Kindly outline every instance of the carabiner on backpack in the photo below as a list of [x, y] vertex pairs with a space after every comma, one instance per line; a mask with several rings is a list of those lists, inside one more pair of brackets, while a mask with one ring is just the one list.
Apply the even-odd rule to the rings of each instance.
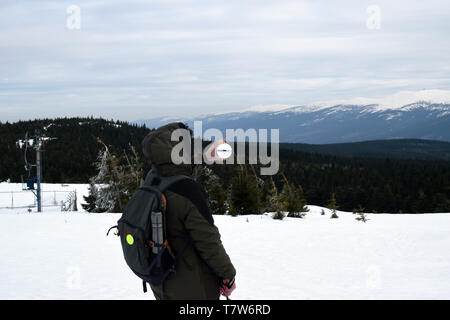
[[108, 236], [110, 231], [115, 228], [116, 229], [118, 230], [114, 233], [114, 235], [119, 236], [120, 234], [118, 227], [118, 225], [116, 225], [108, 229], [106, 236]]

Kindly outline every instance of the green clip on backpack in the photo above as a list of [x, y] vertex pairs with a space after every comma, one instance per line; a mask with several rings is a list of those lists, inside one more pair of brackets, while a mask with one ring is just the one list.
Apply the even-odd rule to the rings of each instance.
[[151, 171], [147, 175], [143, 186], [136, 189], [131, 198], [125, 207], [123, 213], [116, 226], [109, 229], [107, 235], [111, 229], [117, 228], [120, 239], [125, 260], [130, 269], [143, 281], [143, 290], [147, 293], [147, 283], [161, 288], [161, 296], [163, 282], [170, 273], [175, 271], [175, 267], [177, 260], [189, 243], [189, 239], [186, 240], [177, 254], [173, 253], [168, 243], [166, 236], [166, 221], [165, 217], [166, 205], [166, 199], [163, 192], [173, 184], [181, 180], [191, 178], [181, 175], [166, 177], [161, 176]]

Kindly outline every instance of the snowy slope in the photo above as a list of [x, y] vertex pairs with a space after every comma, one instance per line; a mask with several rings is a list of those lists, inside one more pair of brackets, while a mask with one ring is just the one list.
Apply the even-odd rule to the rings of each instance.
[[[71, 193], [77, 193], [77, 205], [80, 211], [82, 209], [81, 205], [84, 201], [82, 196], [88, 194], [88, 184], [62, 184], [45, 183], [41, 184], [42, 196], [42, 201], [43, 211], [59, 211], [61, 206], [60, 204], [67, 201]], [[0, 185], [0, 210], [8, 208], [16, 209], [20, 212], [28, 212], [28, 207], [36, 207], [36, 202], [35, 197], [32, 191], [23, 190], [26, 186], [19, 183], [10, 183], [2, 182]], [[35, 188], [38, 188], [35, 183]]]
[[[338, 212], [340, 219], [330, 219], [328, 209], [325, 216], [320, 215], [320, 207], [310, 206], [311, 210], [304, 219], [287, 218], [281, 221], [271, 219], [267, 214], [263, 216], [214, 216], [215, 221], [221, 232], [223, 242], [237, 270], [237, 290], [232, 294], [232, 299], [450, 299], [450, 214], [395, 215], [385, 214], [371, 214], [367, 223], [358, 222], [352, 213]], [[0, 224], [2, 228], [0, 235], [0, 299], [153, 299], [152, 294], [143, 294], [140, 282], [125, 265], [118, 239], [113, 236], [106, 237], [106, 230], [120, 218], [119, 214], [60, 213], [56, 208], [43, 213], [29, 213], [24, 209], [0, 209]], [[5, 184], [0, 185], [5, 190]]]

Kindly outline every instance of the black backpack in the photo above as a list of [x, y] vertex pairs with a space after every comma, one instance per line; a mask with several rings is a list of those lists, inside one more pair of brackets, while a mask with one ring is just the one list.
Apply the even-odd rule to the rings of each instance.
[[165, 217], [166, 201], [163, 192], [173, 184], [181, 180], [191, 178], [181, 175], [166, 177], [161, 176], [154, 172], [150, 171], [147, 176], [143, 185], [135, 190], [131, 198], [125, 207], [121, 218], [118, 220], [117, 225], [109, 229], [107, 235], [111, 229], [116, 228], [119, 230], [116, 234], [120, 237], [123, 253], [127, 264], [136, 275], [143, 280], [143, 292], [147, 292], [147, 283], [161, 288], [161, 299], [163, 299], [162, 288], [163, 282], [170, 273], [175, 271], [175, 267], [177, 260], [189, 243], [189, 239], [186, 239], [179, 251], [175, 254], [171, 249], [166, 238], [166, 221]]

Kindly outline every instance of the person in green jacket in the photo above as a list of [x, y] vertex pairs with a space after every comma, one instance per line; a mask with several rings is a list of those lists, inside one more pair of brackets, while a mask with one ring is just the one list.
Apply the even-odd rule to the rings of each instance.
[[[211, 300], [220, 298], [220, 294], [229, 296], [236, 286], [234, 282], [236, 271], [221, 241], [221, 237], [218, 229], [215, 225], [213, 217], [209, 209], [207, 195], [203, 187], [193, 179], [184, 179], [172, 185], [165, 193], [167, 201], [166, 214], [166, 231], [169, 244], [176, 253], [182, 246], [186, 238], [191, 238], [190, 242], [182, 254], [176, 265], [176, 272], [170, 274], [163, 284], [163, 299], [207, 299]], [[144, 138], [142, 145], [144, 154], [147, 159], [151, 169], [163, 176], [181, 175], [192, 176], [194, 164], [185, 164], [175, 165], [171, 159], [172, 148], [180, 142], [171, 140], [172, 132], [177, 129], [185, 129], [192, 133], [183, 123], [171, 123], [151, 132]], [[156, 299], [161, 300], [160, 287], [151, 287]]]

